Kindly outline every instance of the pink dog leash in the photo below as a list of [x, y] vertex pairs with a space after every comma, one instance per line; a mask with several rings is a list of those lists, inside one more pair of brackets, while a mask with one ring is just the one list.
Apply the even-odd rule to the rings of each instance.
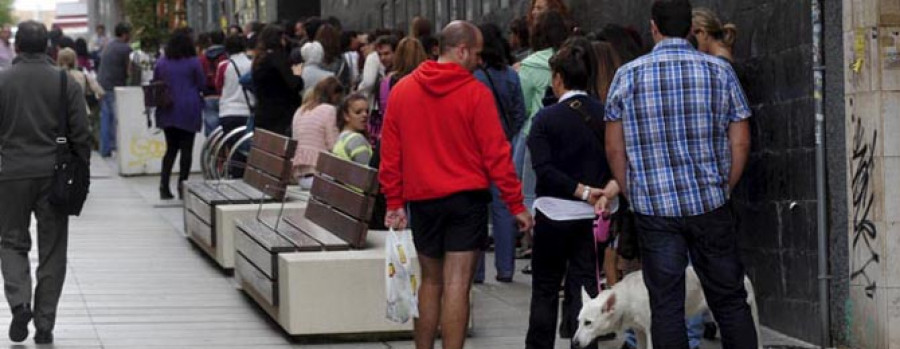
[[597, 244], [608, 240], [611, 221], [605, 212], [598, 212], [597, 218], [594, 221], [593, 225], [594, 247], [596, 260], [595, 263], [595, 274], [598, 292], [601, 291], [601, 278], [600, 270], [603, 259], [602, 258], [597, 247]]

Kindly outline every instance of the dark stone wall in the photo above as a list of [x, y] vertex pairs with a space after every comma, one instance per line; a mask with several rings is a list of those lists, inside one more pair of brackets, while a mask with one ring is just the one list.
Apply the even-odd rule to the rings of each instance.
[[[694, 5], [710, 7], [725, 21], [734, 22], [740, 30], [735, 49], [736, 69], [755, 113], [752, 121], [753, 147], [749, 165], [740, 186], [736, 188], [734, 202], [739, 213], [742, 252], [751, 278], [755, 282], [762, 323], [786, 334], [815, 343], [820, 339], [817, 278], [817, 245], [815, 148], [812, 51], [811, 0], [693, 0]], [[841, 1], [825, 0], [827, 71], [826, 79], [828, 179], [831, 267], [837, 274], [832, 288], [833, 328], [840, 329], [843, 318], [841, 306], [848, 293], [846, 284], [847, 257], [845, 159], [841, 18]], [[349, 0], [349, 7], [333, 0], [323, 5], [323, 14], [339, 16], [349, 28], [369, 28], [394, 23], [396, 27], [405, 29], [409, 18], [420, 13], [436, 22], [436, 27], [445, 24], [435, 13], [434, 2], [446, 7], [449, 0], [372, 1]], [[633, 27], [642, 32], [649, 43], [649, 10], [653, 0], [569, 0], [574, 19], [586, 30], [597, 30], [610, 22]], [[460, 11], [465, 19], [491, 21], [505, 26], [513, 16], [524, 14], [530, 0], [457, 0], [456, 3], [489, 3], [493, 10], [489, 12]], [[422, 3], [426, 3], [426, 10], [418, 13]], [[400, 15], [382, 15], [394, 11]]]
[[845, 110], [844, 79], [845, 68], [843, 24], [843, 2], [839, 0], [824, 0], [824, 36], [825, 52], [824, 63], [826, 68], [825, 81], [825, 104], [826, 128], [825, 133], [826, 155], [828, 167], [828, 212], [829, 254], [831, 281], [830, 293], [831, 305], [831, 331], [833, 343], [848, 345], [850, 341], [844, 328], [849, 328], [846, 314], [848, 310], [845, 301], [849, 299], [849, 264], [848, 203], [846, 178], [847, 178], [846, 138], [845, 121], [847, 116]]
[[[321, 13], [321, 0], [291, 0], [287, 1], [278, 1], [277, 8], [277, 12], [279, 20], [286, 20], [303, 18], [317, 16]], [[328, 2], [340, 3], [340, 0], [329, 0]]]

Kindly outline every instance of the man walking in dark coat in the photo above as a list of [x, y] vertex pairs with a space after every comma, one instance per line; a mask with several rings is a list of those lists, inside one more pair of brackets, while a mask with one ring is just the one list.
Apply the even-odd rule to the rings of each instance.
[[[68, 230], [68, 215], [49, 203], [56, 155], [60, 108], [65, 108], [69, 123], [68, 141], [80, 158], [87, 159], [91, 156], [84, 95], [81, 88], [74, 79], [67, 79], [65, 105], [60, 107], [62, 76], [46, 53], [48, 32], [42, 23], [27, 21], [19, 25], [15, 43], [18, 55], [12, 67], [0, 73], [0, 194], [0, 266], [4, 280], [5, 294], [13, 314], [8, 336], [14, 342], [21, 342], [28, 337], [28, 325], [32, 318], [37, 332], [34, 339], [37, 344], [52, 343], [57, 307], [65, 279]], [[37, 282], [33, 297], [29, 256], [32, 245], [29, 229], [32, 213], [37, 218], [38, 259]]]

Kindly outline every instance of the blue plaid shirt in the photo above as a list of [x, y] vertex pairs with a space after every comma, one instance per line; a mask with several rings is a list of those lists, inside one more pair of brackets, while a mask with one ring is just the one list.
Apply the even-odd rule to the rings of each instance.
[[728, 180], [731, 164], [731, 156], [728, 132], [729, 124], [750, 118], [751, 112], [736, 75], [728, 62], [720, 58], [700, 53], [684, 39], [667, 39], [657, 44], [652, 52], [622, 67], [617, 73], [610, 89], [605, 121], [622, 121], [625, 135], [627, 159], [627, 193], [635, 212], [644, 215], [670, 217], [690, 217], [710, 212], [724, 205], [728, 199]]

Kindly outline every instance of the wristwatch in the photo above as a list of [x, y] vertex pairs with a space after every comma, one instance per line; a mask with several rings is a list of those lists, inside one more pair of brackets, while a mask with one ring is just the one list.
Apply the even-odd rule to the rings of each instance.
[[582, 201], [588, 201], [589, 196], [591, 188], [591, 187], [588, 186], [586, 184], [582, 193], [582, 198], [581, 196]]

